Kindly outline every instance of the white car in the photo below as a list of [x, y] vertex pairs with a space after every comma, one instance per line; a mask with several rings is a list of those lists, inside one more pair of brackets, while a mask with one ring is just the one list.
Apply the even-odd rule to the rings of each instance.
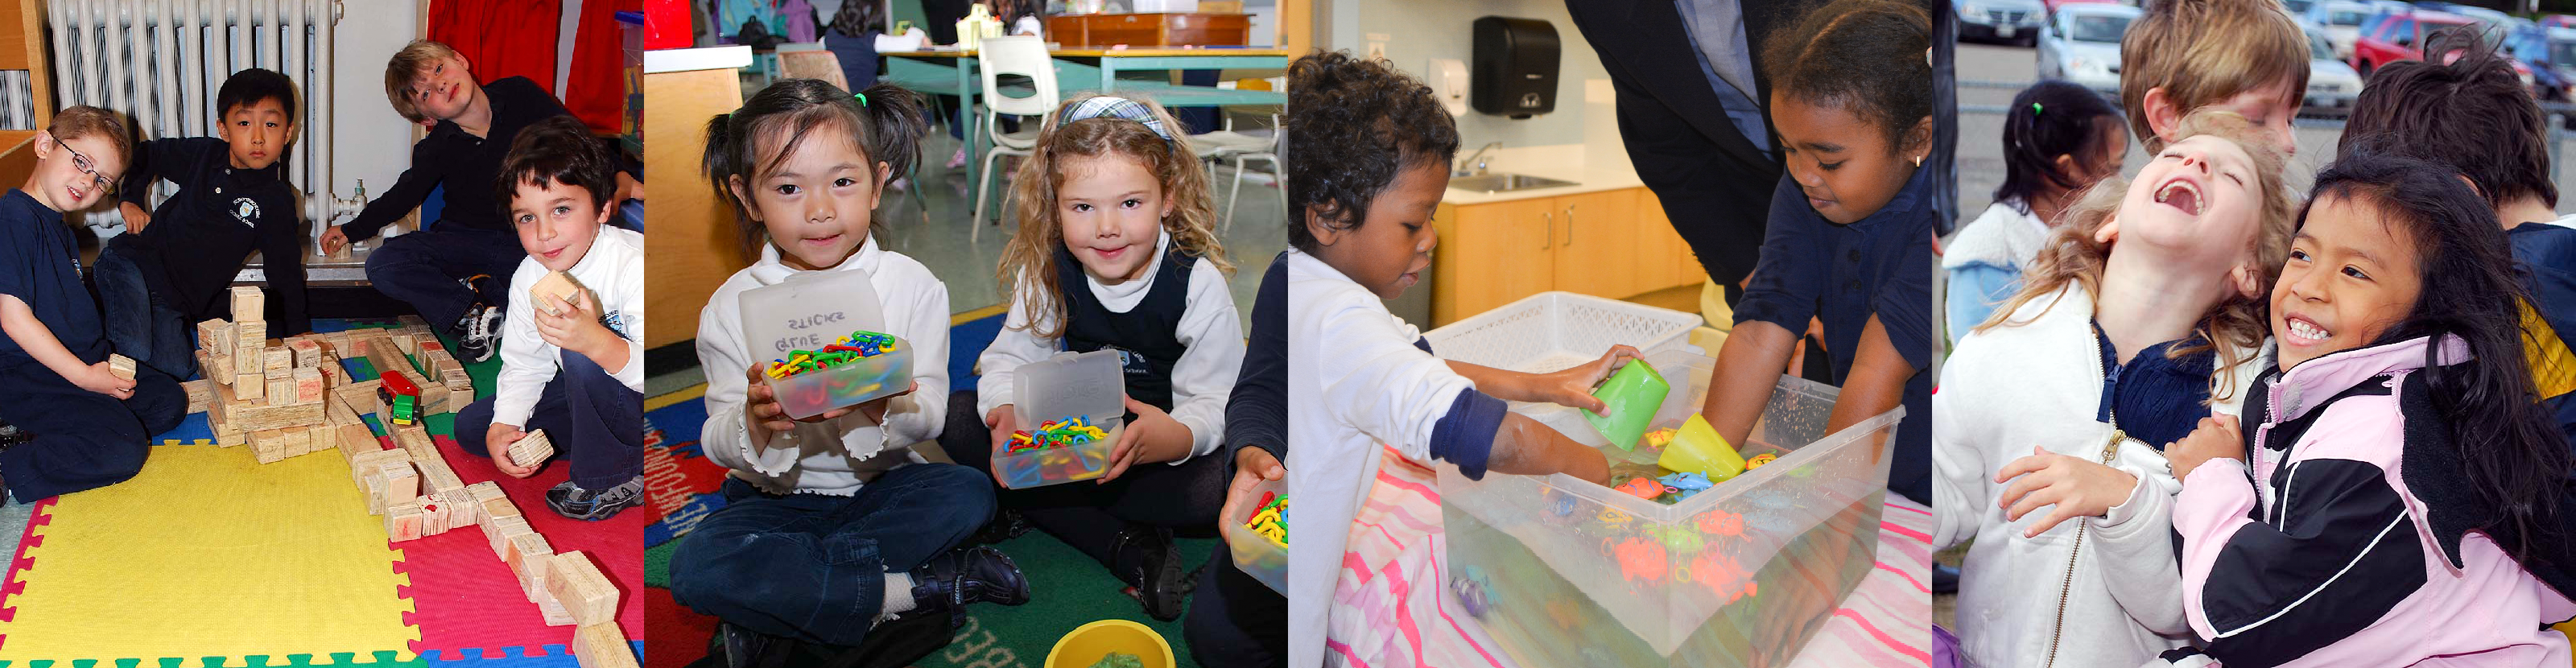
[[2362, 88], [2362, 80], [2348, 64], [2335, 57], [2326, 35], [2320, 28], [2310, 27], [2306, 31], [2310, 49], [2311, 69], [2301, 113], [2305, 115], [2343, 117], [2350, 115], [2355, 98]]
[[2320, 0], [2309, 7], [2306, 17], [2308, 22], [2322, 30], [2336, 59], [2348, 62], [2352, 58], [2353, 46], [2358, 37], [2358, 31], [2360, 24], [2378, 10], [2368, 4], [2354, 0]]
[[2046, 6], [2039, 0], [1962, 0], [1955, 5], [1959, 26], [1958, 36], [1961, 40], [1976, 39], [1991, 40], [2028, 45], [2036, 41], [2032, 33], [2041, 26], [2047, 13]]
[[2118, 96], [2121, 40], [2131, 22], [2141, 14], [2141, 10], [2130, 6], [2103, 4], [2063, 5], [2042, 29], [2037, 42], [2037, 76], [2041, 79], [2060, 79], [2112, 95]]

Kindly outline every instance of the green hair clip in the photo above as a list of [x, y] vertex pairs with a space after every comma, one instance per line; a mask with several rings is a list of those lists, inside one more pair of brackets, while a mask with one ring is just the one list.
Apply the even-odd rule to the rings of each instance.
[[867, 98], [863, 92], [852, 93], [862, 107], [866, 107], [868, 104]]
[[2030, 104], [2035, 116], [2040, 115], [2044, 113], [2044, 108], [2041, 103], [2035, 102]]

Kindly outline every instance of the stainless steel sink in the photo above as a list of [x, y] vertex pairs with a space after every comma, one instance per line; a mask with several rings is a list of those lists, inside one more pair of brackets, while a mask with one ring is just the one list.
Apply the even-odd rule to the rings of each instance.
[[1452, 189], [1492, 193], [1531, 189], [1580, 185], [1576, 182], [1524, 175], [1501, 173], [1487, 173], [1479, 175], [1453, 177], [1447, 186]]

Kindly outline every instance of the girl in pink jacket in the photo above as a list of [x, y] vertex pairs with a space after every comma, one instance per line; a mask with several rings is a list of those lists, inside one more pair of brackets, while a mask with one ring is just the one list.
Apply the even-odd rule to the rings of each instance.
[[2546, 625], [2576, 616], [2569, 598], [2571, 553], [2560, 500], [2568, 489], [2569, 446], [2537, 402], [2520, 338], [2526, 310], [2506, 241], [2488, 206], [2449, 170], [2425, 162], [2361, 153], [2348, 154], [2320, 174], [2270, 300], [2278, 364], [2259, 378], [2245, 405], [2246, 424], [2214, 417], [2166, 451], [2182, 487], [2172, 517], [2180, 542], [2185, 613], [2199, 646], [2166, 654], [2177, 665], [2276, 666], [2566, 666], [2570, 660], [2568, 639]]

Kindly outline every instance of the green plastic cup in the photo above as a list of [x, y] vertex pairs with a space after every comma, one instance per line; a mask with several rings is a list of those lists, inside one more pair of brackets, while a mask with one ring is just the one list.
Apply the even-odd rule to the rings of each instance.
[[1632, 451], [1670, 391], [1670, 385], [1643, 359], [1632, 361], [1615, 373], [1592, 394], [1604, 402], [1608, 412], [1607, 417], [1583, 411], [1584, 418], [1610, 442], [1625, 450]]

